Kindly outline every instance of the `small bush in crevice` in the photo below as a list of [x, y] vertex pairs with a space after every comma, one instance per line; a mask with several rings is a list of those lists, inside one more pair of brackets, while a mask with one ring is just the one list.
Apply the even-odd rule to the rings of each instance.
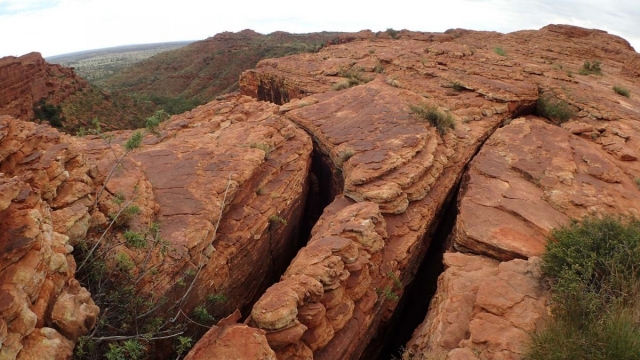
[[615, 85], [614, 87], [613, 85], [613, 90], [618, 94], [625, 97], [629, 98], [630, 97], [630, 93], [629, 89], [625, 88], [621, 86]]
[[640, 266], [640, 220], [606, 217], [602, 218], [588, 218], [552, 232], [553, 240], [549, 242], [543, 258], [542, 273], [550, 281], [553, 305], [553, 318], [545, 329], [533, 334], [526, 359], [532, 360], [605, 359], [635, 360], [640, 359]]
[[551, 96], [541, 96], [538, 100], [536, 104], [536, 114], [549, 120], [556, 124], [560, 124], [565, 122], [572, 118], [575, 115], [569, 104], [561, 100]]
[[460, 92], [466, 89], [462, 84], [456, 81], [455, 81], [451, 83], [451, 88], [455, 91]]
[[593, 61], [585, 61], [579, 73], [582, 75], [586, 75], [593, 74], [600, 75], [602, 74], [601, 63], [600, 61], [595, 60]]
[[425, 104], [420, 104], [418, 105], [410, 105], [411, 114], [412, 113], [417, 115], [421, 118], [428, 121], [429, 123], [437, 129], [440, 134], [445, 134], [448, 129], [455, 129], [455, 123], [451, 114], [441, 112], [436, 106]]

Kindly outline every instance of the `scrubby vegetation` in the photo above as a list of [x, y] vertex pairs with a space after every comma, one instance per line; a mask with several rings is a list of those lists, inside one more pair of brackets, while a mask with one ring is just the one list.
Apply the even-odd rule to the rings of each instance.
[[455, 123], [453, 118], [451, 114], [441, 112], [437, 107], [433, 105], [423, 104], [418, 105], [410, 105], [411, 114], [412, 113], [417, 115], [421, 118], [428, 121], [429, 123], [437, 129], [440, 134], [445, 134], [448, 129], [455, 129]]
[[178, 49], [164, 52], [132, 65], [100, 83], [108, 90], [124, 92], [137, 95], [141, 100], [150, 100], [169, 114], [178, 114], [204, 103], [214, 100], [219, 95], [239, 90], [238, 79], [243, 71], [254, 68], [260, 60], [307, 52], [318, 52], [326, 43], [340, 43], [339, 32], [326, 32], [306, 34], [291, 34], [280, 32], [264, 35], [248, 30], [237, 33], [222, 33], [208, 39], [195, 42]]
[[602, 74], [601, 63], [600, 61], [595, 60], [593, 61], [585, 61], [579, 73], [582, 75], [586, 75], [593, 74], [600, 75]]
[[385, 32], [393, 39], [398, 39], [399, 31], [392, 28], [387, 28]]
[[[140, 147], [143, 139], [143, 131], [136, 131], [123, 145], [125, 152], [116, 158], [112, 169], [95, 199], [95, 205], [99, 202], [104, 209], [109, 209], [106, 224], [86, 239], [81, 240], [75, 244], [73, 254], [78, 265], [75, 277], [91, 292], [93, 301], [101, 308], [100, 317], [92, 333], [79, 339], [74, 352], [74, 359], [140, 360], [149, 358], [149, 354], [161, 354], [179, 359], [188, 352], [197, 337], [212, 325], [219, 314], [215, 306], [226, 301], [222, 294], [211, 294], [189, 314], [184, 308], [185, 301], [205, 262], [172, 275], [159, 271], [164, 261], [174, 256], [175, 248], [162, 237], [159, 224], [155, 222], [146, 225], [139, 218], [141, 210], [138, 204], [138, 188], [126, 189], [129, 195], [119, 192], [112, 194], [105, 190], [111, 176], [121, 167], [126, 156]], [[152, 289], [160, 284], [168, 285], [171, 289], [164, 295], [155, 294]], [[112, 147], [112, 138], [101, 134], [99, 126], [93, 131], [102, 136], [108, 146]], [[166, 118], [166, 113], [158, 113], [149, 119], [147, 123]], [[144, 290], [142, 284], [148, 284]]]
[[493, 52], [497, 54], [504, 57], [505, 56], [507, 56], [507, 54], [505, 50], [501, 47], [497, 46], [498, 47], [494, 47]]
[[156, 95], [149, 95], [147, 96], [141, 96], [142, 101], [150, 101], [156, 105], [166, 113], [171, 115], [180, 114], [190, 110], [205, 103], [196, 97], [188, 99], [182, 96], [175, 97]]
[[49, 103], [43, 98], [38, 104], [34, 106], [35, 119], [47, 121], [51, 124], [49, 125], [59, 128], [63, 127], [63, 122], [66, 119], [62, 115], [62, 107], [59, 105], [54, 105]]
[[613, 90], [618, 94], [628, 98], [630, 97], [630, 93], [629, 89], [625, 88], [621, 86], [615, 85], [614, 87], [613, 85]]
[[455, 81], [451, 83], [451, 88], [455, 91], [460, 92], [466, 89], [465, 88], [460, 82]]
[[87, 131], [87, 119], [99, 119], [106, 131], [107, 130], [133, 129], [145, 127], [145, 119], [150, 116], [157, 110], [157, 106], [151, 102], [136, 98], [120, 92], [107, 93], [94, 86], [91, 86], [75, 93], [70, 96], [61, 103], [61, 109], [67, 119], [64, 128], [67, 132], [74, 133]]
[[340, 90], [367, 83], [373, 79], [372, 77], [368, 77], [363, 74], [362, 69], [356, 68], [349, 68], [351, 69], [342, 68], [337, 75], [346, 78], [332, 85], [332, 90]]
[[546, 329], [533, 335], [527, 358], [531, 360], [551, 360], [582, 359], [603, 360], [607, 359], [628, 360], [640, 359], [640, 221], [633, 219], [604, 218], [589, 218], [554, 231], [543, 258], [542, 271], [551, 284], [554, 317]]
[[537, 115], [545, 118], [557, 124], [560, 124], [565, 122], [572, 118], [575, 115], [569, 104], [555, 97], [547, 95], [548, 96], [541, 96], [538, 100], [536, 104], [536, 111]]

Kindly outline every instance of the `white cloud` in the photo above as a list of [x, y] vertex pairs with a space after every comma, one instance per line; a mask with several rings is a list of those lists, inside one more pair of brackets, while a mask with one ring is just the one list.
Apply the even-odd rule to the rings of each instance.
[[539, 1], [521, 0], [451, 0], [434, 2], [398, 0], [378, 7], [374, 2], [359, 2], [340, 0], [326, 0], [313, 4], [290, 0], [271, 2], [251, 0], [239, 1], [159, 0], [0, 0], [0, 56], [19, 55], [32, 51], [39, 51], [47, 56], [82, 50], [129, 44], [203, 39], [222, 31], [236, 31], [248, 28], [264, 33], [280, 30], [291, 32], [381, 30], [391, 27], [423, 31], [443, 31], [449, 28], [461, 28], [507, 32], [523, 29], [536, 29], [548, 24], [562, 22], [602, 29], [626, 38], [638, 49], [640, 45], [640, 9], [629, 0], [543, 0]]

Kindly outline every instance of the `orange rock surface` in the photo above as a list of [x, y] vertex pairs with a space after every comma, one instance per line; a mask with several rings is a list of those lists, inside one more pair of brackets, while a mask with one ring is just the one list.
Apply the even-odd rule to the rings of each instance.
[[[537, 31], [524, 31], [508, 34], [454, 30], [444, 34], [401, 33], [399, 40], [373, 39], [328, 47], [316, 54], [305, 54], [263, 61], [240, 78], [242, 93], [284, 104], [280, 109], [286, 117], [310, 133], [325, 165], [332, 170], [335, 191], [358, 203], [377, 203], [387, 225], [387, 239], [378, 273], [373, 275], [372, 288], [384, 289], [387, 272], [394, 271], [402, 283], [408, 282], [432, 239], [430, 233], [440, 221], [439, 213], [476, 151], [483, 149], [465, 177], [455, 244], [458, 249], [507, 260], [541, 254], [549, 229], [598, 209], [589, 209], [589, 202], [598, 202], [602, 212], [634, 212], [638, 192], [632, 181], [638, 176], [634, 135], [640, 104], [635, 96], [624, 98], [611, 89], [614, 83], [631, 89], [632, 95], [640, 90], [633, 74], [629, 75], [629, 61], [637, 55], [626, 41], [601, 31], [552, 25]], [[359, 358], [394, 305], [383, 298], [365, 316], [372, 320], [340, 330], [325, 346], [314, 349], [314, 357], [330, 359]], [[484, 141], [500, 127], [523, 113], [536, 113], [535, 101], [542, 97], [564, 103], [574, 116], [562, 126], [591, 139], [590, 143], [533, 117], [520, 119], [497, 131], [483, 147]], [[424, 104], [452, 116], [456, 127], [441, 134], [432, 125], [413, 114], [410, 106]], [[492, 150], [495, 143], [496, 160], [489, 159], [484, 166], [497, 169], [498, 174], [489, 174], [482, 178], [472, 176], [481, 158]], [[601, 60], [603, 75], [578, 75], [583, 61]], [[345, 81], [349, 77], [360, 85], [334, 92], [331, 87]], [[482, 183], [507, 184], [484, 194]], [[557, 207], [570, 205], [572, 196], [582, 205], [564, 212]], [[572, 171], [577, 189], [563, 187]], [[348, 205], [347, 200], [338, 200], [337, 209]], [[510, 184], [502, 177], [511, 177], [521, 182]], [[468, 326], [469, 319], [462, 319], [460, 326]]]
[[[96, 323], [99, 309], [94, 303], [86, 289], [80, 286], [74, 278], [76, 264], [71, 253], [70, 237], [83, 237], [88, 228], [88, 209], [92, 180], [88, 175], [92, 168], [86, 161], [85, 157], [72, 146], [74, 139], [60, 134], [48, 126], [25, 122], [8, 116], [0, 116], [0, 248], [0, 335], [1, 342], [0, 357], [4, 359], [36, 359], [44, 353], [57, 354], [56, 359], [68, 358], [78, 337], [87, 334]], [[68, 188], [75, 188], [73, 196], [69, 197]], [[58, 221], [59, 213], [66, 213], [64, 219]]]

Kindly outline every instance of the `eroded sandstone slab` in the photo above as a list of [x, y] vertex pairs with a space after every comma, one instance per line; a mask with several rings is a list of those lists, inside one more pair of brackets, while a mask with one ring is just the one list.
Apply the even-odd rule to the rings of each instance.
[[505, 262], [500, 262], [483, 256], [467, 255], [459, 253], [446, 253], [443, 259], [446, 269], [438, 280], [438, 292], [431, 302], [427, 318], [416, 330], [403, 356], [406, 360], [415, 360], [436, 358], [457, 359], [520, 359], [525, 352], [529, 334], [542, 327], [549, 316], [548, 304], [550, 295], [544, 286], [539, 268], [540, 258], [532, 257], [527, 260], [518, 259]]
[[[552, 229], [568, 224], [571, 219], [580, 219], [587, 215], [619, 214], [636, 216], [640, 215], [640, 192], [635, 181], [640, 175], [637, 164], [621, 160], [592, 141], [579, 137], [537, 118], [530, 117], [517, 119], [493, 134], [471, 164], [461, 192], [454, 244], [458, 250], [480, 254], [504, 261], [516, 258], [527, 258], [541, 255]], [[615, 124], [606, 124], [604, 136], [621, 125]], [[628, 141], [634, 149], [638, 146], [632, 141]], [[632, 137], [636, 137], [636, 130], [631, 130]]]

